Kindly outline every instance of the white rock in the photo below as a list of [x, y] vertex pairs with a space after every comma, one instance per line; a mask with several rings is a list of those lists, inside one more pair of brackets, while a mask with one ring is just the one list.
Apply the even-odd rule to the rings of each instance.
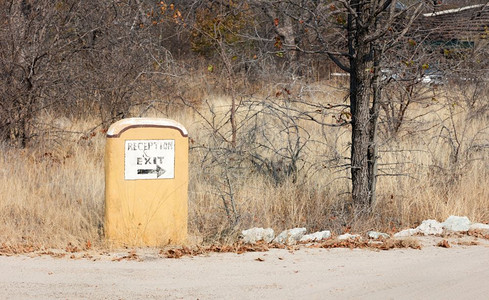
[[443, 224], [435, 220], [425, 220], [416, 228], [417, 232], [426, 235], [433, 235], [442, 234], [443, 232]]
[[319, 241], [325, 239], [327, 239], [331, 237], [331, 233], [329, 230], [325, 230], [325, 231], [316, 232], [311, 234], [304, 235], [300, 240], [302, 242], [315, 241]]
[[394, 235], [395, 238], [404, 237], [409, 237], [414, 235], [418, 233], [418, 230], [416, 229], [407, 229], [396, 233]]
[[294, 229], [285, 230], [278, 235], [273, 241], [277, 243], [290, 245], [296, 243], [303, 237], [306, 232], [306, 228], [292, 228]]
[[489, 231], [489, 224], [477, 223], [473, 223], [470, 227], [469, 229], [472, 230], [482, 230], [487, 231], [485, 230]]
[[390, 236], [389, 234], [373, 231], [369, 231], [367, 234], [370, 239], [377, 239], [382, 238], [386, 239], [391, 237]]
[[338, 236], [338, 240], [351, 240], [358, 239], [361, 237], [358, 235], [353, 235], [351, 234], [348, 233]]
[[441, 224], [443, 224], [443, 228], [448, 231], [455, 232], [465, 232], [469, 230], [471, 224], [470, 220], [466, 217], [454, 216], [450, 216]]
[[263, 229], [265, 228], [255, 228], [257, 227], [246, 230], [242, 230], [242, 239], [244, 243], [248, 243], [252, 244], [262, 240], [268, 243], [272, 241], [275, 235], [273, 229], [269, 228]]

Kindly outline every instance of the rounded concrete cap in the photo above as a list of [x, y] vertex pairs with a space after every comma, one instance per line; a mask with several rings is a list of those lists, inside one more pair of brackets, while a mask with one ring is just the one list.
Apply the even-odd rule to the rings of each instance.
[[188, 136], [188, 133], [184, 126], [174, 120], [162, 118], [127, 118], [116, 122], [110, 126], [107, 132], [107, 137], [118, 137], [123, 132], [131, 128], [144, 127], [155, 127], [170, 128], [174, 128], [180, 131], [183, 136]]

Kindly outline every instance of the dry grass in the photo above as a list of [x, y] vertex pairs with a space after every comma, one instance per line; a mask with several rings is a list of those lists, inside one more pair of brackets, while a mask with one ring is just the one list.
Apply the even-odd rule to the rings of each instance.
[[[346, 160], [350, 133], [348, 127], [332, 128], [298, 120], [299, 135], [307, 133], [306, 145], [300, 153], [296, 177], [280, 175], [276, 178], [251, 162], [252, 153], [265, 159], [286, 164], [277, 153], [250, 143], [250, 132], [258, 133], [246, 119], [249, 106], [243, 106], [238, 115], [243, 124], [238, 135], [239, 152], [233, 153], [223, 139], [216, 136], [214, 129], [203, 121], [202, 117], [215, 120], [224, 136], [229, 138], [229, 126], [226, 115], [230, 99], [223, 97], [211, 97], [203, 91], [190, 100], [193, 104], [207, 98], [214, 109], [215, 117], [204, 104], [197, 109], [202, 115], [191, 109], [145, 110], [143, 115], [174, 118], [186, 126], [190, 133], [191, 142], [190, 161], [189, 226], [193, 243], [234, 242], [239, 230], [255, 226], [273, 228], [277, 231], [297, 226], [306, 227], [309, 231], [329, 229], [337, 233], [349, 232], [364, 232], [371, 229], [389, 231], [415, 225], [428, 218], [442, 220], [451, 215], [465, 215], [474, 221], [489, 222], [489, 163], [487, 149], [489, 144], [488, 113], [484, 111], [476, 113], [460, 99], [453, 106], [454, 98], [445, 95], [443, 103], [431, 104], [428, 108], [421, 104], [411, 109], [412, 123], [406, 123], [395, 139], [382, 137], [380, 164], [384, 172], [378, 181], [378, 201], [371, 215], [361, 218], [353, 214], [350, 208], [348, 170], [341, 166]], [[69, 243], [82, 248], [88, 241], [95, 246], [102, 246], [104, 194], [104, 135], [98, 131], [93, 135], [72, 134], [63, 139], [50, 139], [32, 148], [21, 150], [3, 147], [0, 162], [0, 228], [3, 234], [0, 243], [41, 245], [45, 247], [64, 247]], [[293, 95], [326, 103], [342, 103], [342, 91], [323, 85], [293, 85], [286, 85]], [[287, 132], [278, 118], [273, 118], [268, 114], [258, 121], [270, 144], [277, 149], [287, 148], [287, 140], [296, 138], [296, 132]], [[96, 125], [96, 121], [75, 120], [63, 125], [66, 130], [84, 132]], [[285, 85], [278, 84], [263, 88], [262, 94], [275, 96]], [[333, 120], [329, 114], [324, 121]], [[263, 144], [266, 139], [255, 139]]]
[[63, 151], [58, 148], [50, 151], [39, 149], [32, 150], [2, 149], [2, 155], [0, 159], [0, 195], [0, 214], [2, 238], [1, 242], [9, 244], [21, 243], [54, 247], [64, 246], [71, 241], [77, 244], [96, 243], [100, 240], [98, 232], [101, 228], [103, 221], [104, 180], [103, 165], [103, 153], [104, 141], [103, 137], [98, 137], [89, 145], [74, 144]]

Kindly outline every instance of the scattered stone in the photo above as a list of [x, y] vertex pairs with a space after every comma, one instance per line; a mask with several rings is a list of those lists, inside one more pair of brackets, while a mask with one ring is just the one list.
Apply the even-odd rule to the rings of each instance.
[[[309, 242], [320, 241], [331, 237], [331, 232], [327, 230], [305, 235], [307, 228], [296, 228], [285, 230], [275, 237], [273, 229], [269, 228], [255, 228], [257, 227], [242, 231], [242, 242], [252, 244], [262, 240], [268, 243], [273, 241], [277, 243], [290, 245], [295, 244], [299, 241], [304, 242]], [[435, 220], [424, 220], [419, 226], [414, 229], [408, 229], [398, 232], [393, 235], [396, 238], [410, 237], [417, 234], [430, 235], [437, 235], [442, 234], [444, 230], [451, 232], [466, 232], [470, 230], [478, 230], [489, 231], [489, 224], [477, 223], [472, 224], [467, 217], [454, 216], [450, 216], [442, 223]], [[386, 239], [391, 238], [389, 234], [373, 231], [369, 231], [367, 234], [370, 239]], [[361, 239], [360, 235], [354, 235], [347, 233], [342, 235], [338, 236], [338, 240], [342, 240]]]
[[444, 229], [451, 232], [467, 232], [470, 228], [471, 224], [470, 220], [466, 217], [454, 216], [450, 216], [442, 223]]
[[471, 224], [471, 225], [469, 229], [472, 230], [476, 230], [489, 231], [489, 224], [478, 223], [475, 223]]
[[350, 240], [359, 239], [360, 237], [360, 235], [354, 235], [348, 233], [338, 236], [338, 240]]
[[374, 239], [376, 240], [382, 238], [382, 239], [386, 239], [390, 238], [390, 236], [389, 234], [373, 231], [369, 231], [367, 234], [370, 239]]
[[273, 241], [277, 243], [290, 245], [296, 243], [303, 237], [306, 232], [306, 228], [295, 228], [293, 229], [285, 230], [280, 233]]
[[300, 240], [301, 242], [320, 241], [324, 239], [327, 239], [331, 237], [331, 233], [329, 230], [325, 230], [325, 231], [316, 232], [311, 234], [304, 235]]
[[418, 232], [418, 230], [416, 229], [407, 229], [396, 233], [394, 236], [396, 238], [409, 237], [417, 234]]
[[435, 235], [442, 234], [443, 232], [443, 224], [435, 220], [425, 220], [414, 230], [417, 230], [417, 233], [420, 233], [424, 235]]
[[259, 241], [264, 241], [268, 243], [272, 241], [274, 238], [274, 230], [270, 228], [255, 228], [257, 227], [246, 230], [242, 230], [242, 241], [245, 243], [253, 244]]

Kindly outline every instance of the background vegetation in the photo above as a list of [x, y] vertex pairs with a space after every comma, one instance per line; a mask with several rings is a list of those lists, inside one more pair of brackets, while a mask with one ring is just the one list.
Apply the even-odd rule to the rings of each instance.
[[[340, 10], [341, 2], [326, 1], [322, 11], [341, 12], [327, 15], [330, 25], [319, 29], [308, 26], [314, 18], [304, 12], [296, 14], [300, 1], [177, 1], [173, 3], [162, 1], [1, 1], [0, 58], [0, 217], [1, 243], [60, 247], [71, 243], [80, 247], [103, 244], [104, 175], [103, 159], [106, 129], [119, 118], [152, 116], [176, 119], [188, 128], [190, 140], [190, 227], [193, 243], [216, 243], [233, 239], [239, 230], [254, 226], [284, 229], [302, 225], [310, 230], [330, 229], [338, 233], [376, 229], [388, 232], [415, 225], [426, 218], [445, 219], [449, 214], [464, 215], [481, 222], [489, 222], [488, 182], [489, 98], [487, 80], [487, 27], [466, 35], [466, 41], [476, 41], [469, 47], [437, 47], [424, 43], [418, 27], [416, 34], [402, 37], [396, 47], [387, 50], [380, 78], [384, 84], [378, 119], [378, 148], [377, 201], [368, 214], [359, 214], [353, 207], [350, 166], [351, 120], [348, 78], [319, 45], [342, 49], [340, 30], [347, 20]], [[423, 13], [454, 7], [450, 2], [443, 7], [425, 6]], [[445, 32], [442, 25], [432, 32]], [[330, 39], [318, 41], [320, 35]]]

